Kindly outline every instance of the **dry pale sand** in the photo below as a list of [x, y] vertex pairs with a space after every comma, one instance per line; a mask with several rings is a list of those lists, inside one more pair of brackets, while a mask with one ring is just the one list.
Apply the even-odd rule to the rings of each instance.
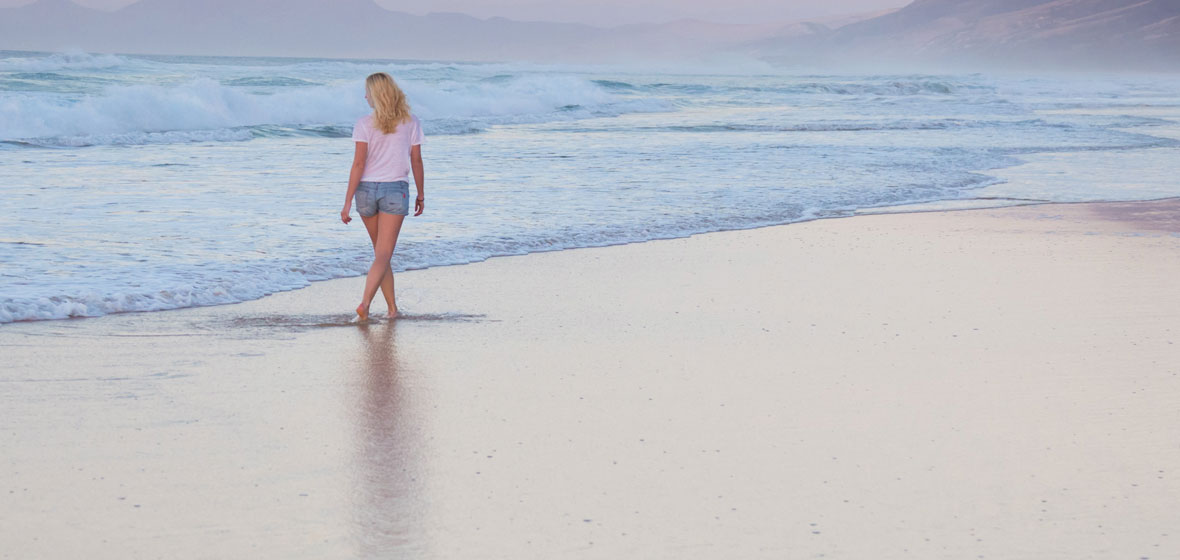
[[1180, 202], [1146, 204], [1054, 205], [938, 213], [865, 216], [624, 246], [513, 257], [398, 275], [407, 319], [364, 327], [344, 324], [362, 280], [349, 278], [234, 306], [0, 327], [0, 557], [5, 558], [964, 558], [1180, 558]]

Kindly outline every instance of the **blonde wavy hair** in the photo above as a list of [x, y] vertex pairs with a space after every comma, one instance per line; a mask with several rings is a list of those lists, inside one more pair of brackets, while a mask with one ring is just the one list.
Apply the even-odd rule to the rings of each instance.
[[380, 72], [369, 75], [366, 79], [365, 86], [374, 109], [374, 125], [384, 133], [389, 134], [395, 132], [399, 124], [410, 119], [410, 108], [404, 93], [388, 73]]

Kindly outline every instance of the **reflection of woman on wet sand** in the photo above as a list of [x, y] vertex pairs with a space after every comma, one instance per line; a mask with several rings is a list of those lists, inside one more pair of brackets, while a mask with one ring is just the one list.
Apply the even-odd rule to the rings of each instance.
[[420, 146], [424, 138], [419, 120], [411, 114], [405, 95], [387, 73], [374, 73], [365, 80], [365, 98], [374, 110], [372, 114], [361, 118], [354, 127], [353, 136], [356, 146], [341, 219], [346, 224], [351, 221], [350, 211], [354, 196], [357, 207], [374, 246], [374, 260], [368, 272], [361, 302], [355, 310], [360, 320], [367, 320], [372, 299], [380, 286], [388, 307], [388, 318], [397, 316], [393, 275], [390, 262], [404, 218], [408, 213], [408, 179], [412, 167], [417, 190], [414, 216], [421, 215], [424, 209], [424, 180]]
[[397, 322], [373, 325], [360, 324], [360, 346], [353, 353], [363, 357], [363, 377], [353, 377], [357, 372], [349, 369], [348, 376], [356, 390], [355, 399], [350, 398], [347, 407], [355, 413], [355, 462], [349, 470], [353, 482], [351, 524], [355, 558], [412, 558], [422, 556], [415, 548], [422, 530], [420, 522], [423, 510], [422, 491], [417, 482], [423, 444], [420, 431], [421, 417], [412, 412], [413, 391], [404, 382], [397, 341]]

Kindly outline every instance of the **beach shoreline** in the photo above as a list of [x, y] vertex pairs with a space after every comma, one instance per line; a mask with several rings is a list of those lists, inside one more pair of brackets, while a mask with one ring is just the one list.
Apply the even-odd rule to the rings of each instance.
[[258, 553], [282, 558], [452, 557], [707, 558], [853, 557], [1162, 558], [1180, 555], [1173, 506], [1180, 498], [1180, 424], [1174, 404], [1180, 395], [1180, 299], [1171, 282], [1180, 275], [1180, 198], [1146, 202], [1045, 204], [966, 210], [869, 214], [628, 244], [511, 256], [397, 274], [405, 319], [359, 326], [348, 322], [362, 278], [337, 279], [239, 304], [6, 325], [0, 328], [4, 375], [0, 517], [0, 557], [234, 557]]
[[[1002, 197], [974, 197], [895, 205], [865, 207], [846, 213], [820, 216], [781, 224], [764, 224], [666, 237], [658, 237], [645, 240], [530, 251], [526, 253], [496, 254], [474, 261], [413, 267], [396, 271], [397, 275], [431, 269], [467, 266], [501, 258], [515, 258], [544, 253], [606, 248], [680, 239], [688, 239], [703, 235], [709, 235], [734, 231], [746, 231], [782, 227], [811, 222], [827, 220], [839, 220], [863, 216], [961, 212], [1050, 205], [1132, 205], [1156, 203], [1166, 203], [1180, 199], [1174, 196], [1141, 199], [1061, 201]], [[114, 315], [127, 315], [165, 313], [197, 308], [233, 306], [289, 292], [298, 292], [321, 283], [344, 282], [364, 277], [364, 275], [351, 276], [312, 281], [305, 286], [268, 293], [258, 298], [243, 301], [141, 311], [137, 310], [106, 313], [99, 315], [80, 315], [61, 318], [41, 319], [23, 319], [0, 324], [0, 330], [6, 325], [43, 322], [88, 320]], [[380, 302], [375, 300], [375, 311], [380, 307]]]

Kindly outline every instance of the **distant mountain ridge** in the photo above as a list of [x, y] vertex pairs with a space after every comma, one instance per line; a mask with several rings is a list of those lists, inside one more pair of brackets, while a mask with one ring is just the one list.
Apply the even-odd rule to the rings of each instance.
[[371, 0], [142, 0], [116, 12], [93, 11], [66, 0], [41, 0], [21, 7], [0, 9], [0, 50], [80, 50], [129, 53], [493, 61], [512, 60], [543, 62], [697, 61], [708, 58], [755, 58], [791, 66], [833, 66], [873, 68], [938, 67], [953, 69], [1013, 67], [1135, 69], [1180, 71], [1180, 0], [917, 0], [898, 10], [864, 16], [791, 23], [735, 25], [686, 20], [662, 24], [629, 25], [609, 28], [578, 24], [515, 21], [502, 18], [482, 19], [455, 13], [433, 13], [422, 16], [386, 10]]
[[389, 11], [368, 0], [252, 0], [248, 2], [231, 0], [143, 0], [112, 13], [85, 8], [66, 0], [41, 0], [25, 6], [0, 10], [0, 48], [42, 50], [81, 49], [91, 51], [154, 54], [232, 55], [312, 57], [489, 60], [518, 57], [557, 42], [571, 44], [595, 34], [595, 27], [576, 25], [483, 20], [460, 14], [431, 14], [424, 16]]
[[786, 62], [800, 58], [836, 61], [852, 59], [871, 64], [903, 59], [918, 63], [1001, 67], [1079, 67], [1111, 69], [1180, 70], [1180, 0], [916, 0], [902, 9], [879, 17], [849, 24], [808, 43], [787, 36], [762, 41], [761, 54]]
[[65, 0], [41, 0], [21, 7], [0, 9], [0, 49], [52, 51], [70, 49], [120, 53], [418, 59], [469, 61], [525, 60], [539, 62], [609, 62], [636, 59], [671, 60], [741, 51], [751, 40], [775, 36], [797, 36], [794, 24], [738, 25], [683, 20], [664, 24], [632, 25], [604, 28], [581, 24], [515, 21], [503, 18], [482, 19], [458, 13], [431, 13], [423, 16], [388, 10], [369, 0], [142, 0], [112, 13], [90, 9]]

